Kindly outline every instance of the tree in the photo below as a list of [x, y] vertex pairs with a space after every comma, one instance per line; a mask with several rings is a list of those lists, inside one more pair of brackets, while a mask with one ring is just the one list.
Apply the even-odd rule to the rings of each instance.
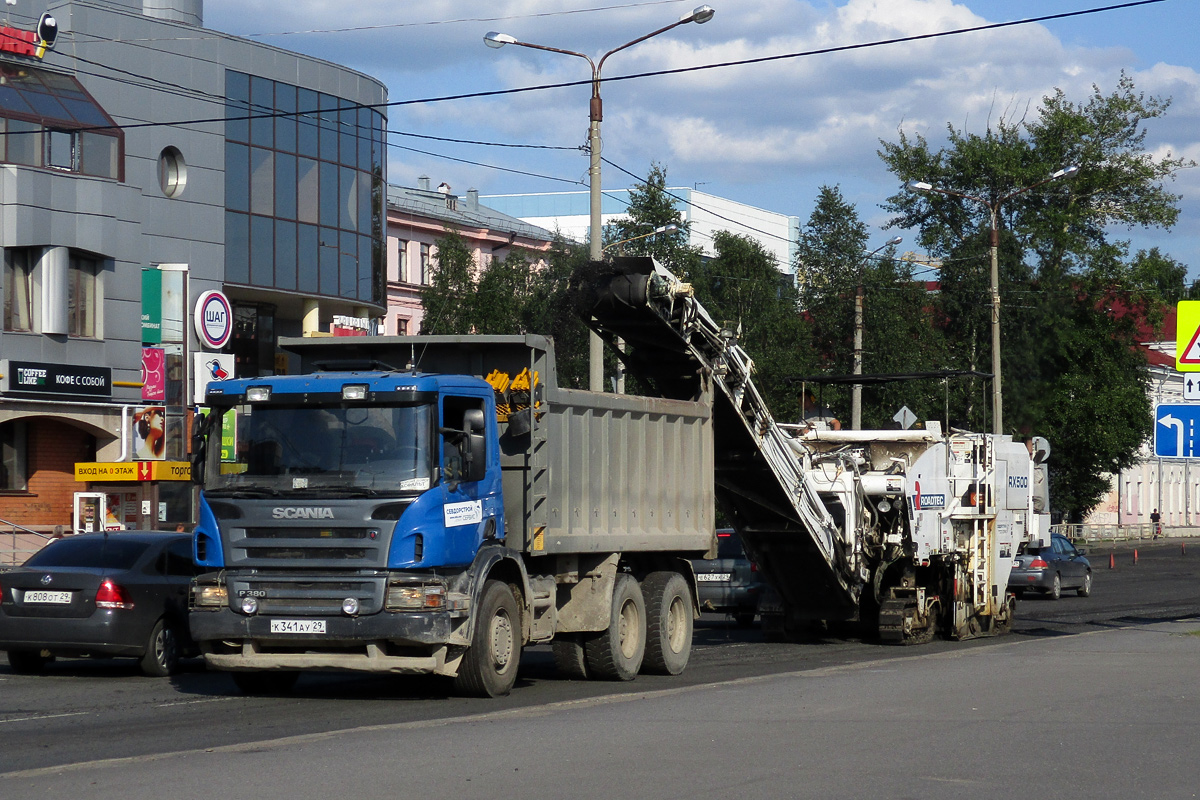
[[[900, 134], [897, 143], [882, 142], [880, 157], [901, 182], [925, 181], [942, 190], [983, 199], [983, 203], [937, 193], [899, 192], [884, 205], [895, 214], [889, 225], [919, 230], [919, 244], [944, 262], [938, 308], [951, 355], [967, 366], [991, 363], [987, 279], [991, 208], [998, 208], [1005, 423], [1013, 434], [1050, 433], [1055, 452], [1051, 465], [1054, 506], [1076, 519], [1102, 497], [1102, 474], [1129, 463], [1153, 425], [1145, 392], [1145, 363], [1132, 346], [1130, 323], [1111, 312], [1114, 291], [1135, 305], [1174, 290], [1172, 267], [1161, 254], [1128, 260], [1128, 243], [1111, 239], [1112, 225], [1170, 227], [1178, 216], [1177, 197], [1166, 190], [1162, 182], [1193, 162], [1144, 152], [1145, 123], [1164, 115], [1170, 101], [1137, 93], [1131, 79], [1123, 74], [1114, 93], [1105, 96], [1096, 86], [1087, 102], [1073, 105], [1060, 90], [1045, 98], [1035, 119], [1001, 119], [981, 135], [948, 128], [947, 146], [935, 151], [923, 137]], [[979, 412], [969, 395], [955, 398], [951, 423], [978, 426]], [[1043, 184], [1048, 175], [1071, 164], [1080, 167], [1074, 178]]]
[[[915, 278], [913, 263], [897, 259], [894, 245], [875, 251], [869, 249], [869, 234], [854, 205], [846, 202], [837, 187], [822, 186], [810, 217], [800, 230], [796, 264], [801, 291], [801, 303], [810, 322], [812, 341], [820, 360], [820, 371], [841, 377], [853, 373], [856, 296], [861, 283], [863, 290], [863, 373], [894, 374], [930, 371], [943, 368], [941, 337], [931, 323], [930, 302], [923, 283]], [[907, 382], [864, 387], [863, 398], [863, 427], [887, 427], [900, 407], [906, 405], [922, 419], [940, 419], [943, 405], [938, 384]], [[850, 387], [842, 385], [830, 389], [824, 399], [840, 408], [843, 422], [849, 419]]]
[[785, 378], [813, 370], [815, 361], [808, 334], [798, 312], [798, 296], [790, 278], [780, 272], [773, 255], [758, 242], [747, 237], [722, 231], [715, 234], [713, 241], [717, 257], [697, 267], [692, 278], [698, 300], [705, 306], [714, 319], [739, 331], [739, 342], [755, 363], [757, 384], [774, 416], [782, 420], [796, 420], [798, 412], [795, 388], [787, 384]]
[[[605, 246], [633, 239], [609, 250], [608, 254], [651, 255], [682, 280], [688, 280], [701, 258], [701, 248], [688, 244], [689, 226], [675, 204], [679, 201], [666, 190], [667, 169], [656, 163], [651, 165], [647, 180], [630, 189], [630, 201], [625, 217], [618, 218], [604, 228], [603, 239]], [[654, 230], [673, 224], [677, 226], [677, 230], [644, 237]]]
[[475, 282], [474, 278], [475, 266], [474, 258], [464, 239], [456, 231], [448, 230], [435, 244], [436, 252], [431, 283], [422, 289], [422, 301], [425, 311], [420, 333], [424, 335], [453, 334], [466, 334], [471, 332], [475, 321]]

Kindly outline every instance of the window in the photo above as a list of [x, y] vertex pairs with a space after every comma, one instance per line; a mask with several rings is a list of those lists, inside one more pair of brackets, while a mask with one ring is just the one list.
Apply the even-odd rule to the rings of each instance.
[[408, 282], [409, 278], [408, 261], [407, 251], [408, 243], [406, 240], [398, 240], [398, 247], [397, 251], [398, 259], [398, 280], [401, 282]]
[[430, 245], [423, 243], [420, 246], [420, 260], [419, 273], [415, 282], [423, 284], [427, 284], [431, 283], [431, 262]]
[[74, 77], [32, 67], [10, 68], [0, 65], [0, 162], [50, 168], [122, 180], [123, 133]]
[[68, 335], [85, 338], [95, 338], [96, 334], [95, 320], [96, 306], [96, 279], [98, 271], [98, 260], [72, 252], [69, 262], [68, 287]]
[[372, 198], [383, 195], [383, 116], [379, 112], [336, 97], [255, 76], [226, 71], [226, 229], [236, 235], [226, 237], [226, 277], [229, 282], [333, 296], [383, 305], [386, 287], [383, 207], [377, 208]]
[[4, 331], [29, 331], [31, 327], [30, 277], [32, 268], [33, 257], [29, 248], [6, 248], [4, 252]]
[[397, 317], [396, 322], [396, 334], [402, 336], [408, 335], [409, 331], [409, 320], [401, 317]]
[[28, 468], [27, 463], [27, 429], [24, 420], [0, 424], [0, 491], [22, 491], [27, 489]]

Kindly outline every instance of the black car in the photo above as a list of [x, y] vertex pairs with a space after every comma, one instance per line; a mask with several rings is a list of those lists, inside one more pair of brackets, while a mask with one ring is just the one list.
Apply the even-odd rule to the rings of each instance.
[[756, 566], [747, 558], [741, 540], [733, 529], [719, 529], [717, 533], [718, 541], [717, 558], [707, 560], [692, 560], [697, 581], [699, 601], [702, 609], [730, 614], [739, 626], [747, 627], [752, 624], [758, 609], [759, 599], [766, 585]]
[[5, 650], [13, 672], [37, 675], [53, 657], [130, 657], [139, 659], [142, 672], [152, 676], [166, 676], [176, 671], [180, 658], [196, 651], [187, 628], [187, 595], [191, 579], [198, 571], [192, 560], [190, 534], [126, 531], [75, 535], [51, 542], [18, 568], [0, 574], [0, 650]]
[[1020, 546], [1009, 577], [1008, 588], [1019, 596], [1026, 590], [1038, 591], [1055, 600], [1060, 599], [1063, 589], [1074, 589], [1081, 598], [1089, 596], [1092, 589], [1092, 570], [1085, 551], [1076, 548], [1066, 537], [1059, 534], [1052, 534], [1049, 546], [1027, 543]]

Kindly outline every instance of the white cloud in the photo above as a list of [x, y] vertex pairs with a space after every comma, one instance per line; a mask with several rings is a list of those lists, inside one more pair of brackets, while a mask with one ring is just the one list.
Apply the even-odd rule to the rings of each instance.
[[[898, 128], [940, 141], [948, 123], [978, 134], [999, 120], [1036, 114], [1042, 97], [1060, 86], [1076, 104], [1086, 101], [1094, 84], [1111, 93], [1123, 67], [1145, 93], [1175, 98], [1166, 119], [1151, 121], [1148, 147], [1200, 159], [1200, 80], [1195, 63], [1157, 63], [1153, 52], [1142, 52], [1142, 65], [1120, 34], [1120, 26], [1136, 26], [1138, 14], [1129, 11], [1104, 17], [1115, 32], [1095, 47], [1075, 35], [1071, 23], [1017, 25], [979, 32], [603, 84], [605, 156], [629, 170], [643, 174], [652, 160], [666, 164], [673, 181], [705, 183], [704, 190], [804, 217], [820, 183], [842, 183], [865, 219], [878, 217], [877, 203], [896, 189], [876, 154], [880, 138], [894, 139]], [[393, 100], [583, 80], [591, 76], [583, 60], [518, 47], [486, 48], [481, 37], [489, 30], [500, 30], [529, 41], [598, 55], [611, 47], [671, 22], [697, 2], [623, 4], [620, 0], [431, 0], [420, 5], [364, 0], [350, 5], [298, 0], [282, 15], [277, 0], [207, 0], [205, 24], [239, 34], [376, 25], [402, 25], [361, 32], [263, 37], [263, 41], [349, 64], [386, 82]], [[837, 48], [1008, 21], [1009, 5], [967, 0], [809, 0], [709, 0], [718, 13], [708, 25], [686, 25], [613, 55], [603, 70], [610, 77]], [[587, 86], [392, 109], [391, 128], [468, 139], [575, 146], [584, 142], [587, 122]], [[563, 185], [393, 150], [390, 179], [411, 184], [419, 170], [465, 189], [469, 184], [485, 191], [552, 191]], [[580, 153], [483, 148], [396, 139], [404, 144], [471, 160], [577, 180], [587, 167]], [[1200, 171], [1191, 169], [1170, 186], [1185, 197], [1178, 231], [1200, 229]], [[1200, 267], [1196, 236], [1161, 240], [1165, 251], [1177, 240], [1188, 249], [1177, 256]], [[606, 166], [606, 186], [628, 185], [625, 176]], [[1039, 4], [1016, 4], [1039, 13], [1050, 13]], [[1182, 30], [1187, 13], [1177, 11]]]

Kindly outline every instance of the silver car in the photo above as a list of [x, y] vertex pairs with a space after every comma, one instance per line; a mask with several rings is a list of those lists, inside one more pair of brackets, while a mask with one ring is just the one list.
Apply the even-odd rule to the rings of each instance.
[[1008, 588], [1020, 597], [1026, 590], [1035, 590], [1055, 600], [1060, 598], [1063, 590], [1074, 589], [1080, 597], [1089, 597], [1092, 587], [1092, 568], [1086, 556], [1086, 551], [1076, 548], [1066, 537], [1059, 534], [1052, 534], [1050, 545], [1023, 544], [1018, 550], [1009, 579]]

